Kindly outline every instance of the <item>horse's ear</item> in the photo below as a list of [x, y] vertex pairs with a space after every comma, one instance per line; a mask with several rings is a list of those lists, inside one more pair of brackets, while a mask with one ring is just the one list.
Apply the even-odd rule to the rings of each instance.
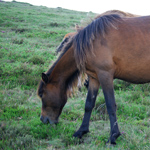
[[79, 31], [80, 29], [79, 25], [77, 24], [75, 24], [75, 27], [76, 31]]
[[47, 84], [49, 80], [47, 75], [44, 73], [42, 73], [42, 78], [43, 82]]

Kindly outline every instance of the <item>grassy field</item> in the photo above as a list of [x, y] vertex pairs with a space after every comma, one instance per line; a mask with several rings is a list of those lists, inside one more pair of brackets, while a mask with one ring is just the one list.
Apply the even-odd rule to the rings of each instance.
[[54, 9], [40, 6], [34, 6], [26, 3], [10, 2], [0, 2], [0, 150], [6, 150], [13, 149], [17, 150], [22, 149], [43, 149], [47, 150], [58, 149], [73, 149], [77, 150], [84, 149], [90, 149], [94, 150], [98, 149], [115, 150], [150, 150], [150, 84], [140, 85], [135, 85], [124, 82], [118, 80], [114, 81], [115, 87], [115, 93], [117, 105], [117, 109], [118, 121], [122, 135], [117, 141], [117, 145], [114, 147], [105, 144], [109, 136], [110, 126], [102, 91], [100, 88], [95, 107], [92, 114], [90, 124], [90, 132], [80, 140], [76, 139], [72, 137], [73, 133], [78, 129], [81, 124], [84, 111], [84, 106], [87, 90], [83, 86], [80, 93], [78, 90], [72, 98], [69, 98], [67, 103], [63, 110], [58, 126], [46, 124], [44, 124], [40, 121], [41, 103], [40, 99], [36, 95], [36, 91], [41, 77], [41, 73], [47, 71], [49, 68], [58, 57], [55, 52], [57, 47], [66, 33], [74, 31], [74, 26], [76, 23], [80, 25], [86, 20], [96, 15], [93, 13], [78, 12], [59, 8]]

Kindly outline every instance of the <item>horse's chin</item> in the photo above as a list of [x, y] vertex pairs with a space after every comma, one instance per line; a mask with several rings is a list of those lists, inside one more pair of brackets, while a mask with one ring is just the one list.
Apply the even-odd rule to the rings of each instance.
[[48, 118], [50, 117], [45, 117], [41, 116], [40, 119], [44, 124], [48, 124], [48, 123], [52, 125], [53, 124], [58, 124], [58, 120], [52, 120]]
[[58, 120], [54, 121], [51, 121], [50, 119], [48, 120], [50, 125], [54, 125], [53, 124], [57, 125], [58, 124]]

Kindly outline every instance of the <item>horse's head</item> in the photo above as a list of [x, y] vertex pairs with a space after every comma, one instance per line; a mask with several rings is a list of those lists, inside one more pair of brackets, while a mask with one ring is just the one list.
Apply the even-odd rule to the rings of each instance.
[[65, 92], [64, 92], [60, 89], [58, 84], [54, 83], [50, 83], [47, 75], [43, 73], [42, 74], [42, 80], [39, 87], [38, 92], [38, 94], [42, 101], [41, 117], [40, 118], [43, 123], [47, 123], [49, 122], [51, 124], [56, 123], [54, 124], [58, 123], [58, 119], [67, 100], [67, 96]]

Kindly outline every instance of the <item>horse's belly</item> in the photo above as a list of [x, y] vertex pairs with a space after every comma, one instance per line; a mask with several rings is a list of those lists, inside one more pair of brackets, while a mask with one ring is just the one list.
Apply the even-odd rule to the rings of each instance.
[[131, 63], [130, 65], [126, 66], [127, 67], [123, 67], [119, 69], [117, 69], [119, 70], [115, 72], [115, 77], [113, 78], [116, 78], [124, 80], [130, 82], [139, 84], [146, 83], [150, 82], [150, 67], [146, 66], [144, 66], [140, 68], [140, 65], [138, 68], [138, 64], [136, 68], [132, 67]]

